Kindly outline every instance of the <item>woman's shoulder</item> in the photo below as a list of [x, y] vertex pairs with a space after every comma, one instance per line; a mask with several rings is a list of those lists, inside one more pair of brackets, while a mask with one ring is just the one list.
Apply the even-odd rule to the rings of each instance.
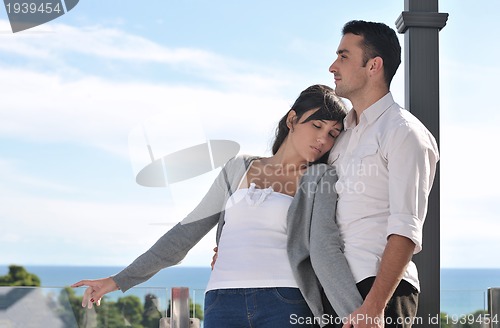
[[324, 163], [316, 163], [318, 164], [314, 164], [310, 165], [306, 171], [307, 172], [314, 175], [323, 174], [328, 173], [335, 172], [335, 168], [332, 165]]
[[226, 162], [226, 166], [229, 165], [231, 165], [237, 163], [249, 163], [254, 160], [257, 159], [261, 158], [261, 157], [253, 155], [245, 154], [241, 154], [233, 157]]
[[335, 168], [331, 165], [323, 163], [317, 163], [319, 164], [314, 164], [309, 166], [304, 174], [304, 175], [308, 180], [313, 179], [318, 180], [324, 177], [331, 177], [335, 179], [337, 178], [337, 176]]
[[228, 160], [224, 166], [224, 169], [227, 171], [242, 170], [240, 169], [246, 170], [246, 169], [253, 160], [261, 158], [258, 156], [243, 154], [234, 157]]

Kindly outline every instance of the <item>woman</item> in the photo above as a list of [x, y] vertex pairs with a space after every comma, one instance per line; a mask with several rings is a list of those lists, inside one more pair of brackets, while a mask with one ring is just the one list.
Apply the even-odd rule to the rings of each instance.
[[145, 253], [115, 276], [96, 280], [83, 280], [71, 286], [88, 286], [81, 305], [90, 307], [106, 293], [120, 289], [124, 291], [150, 278], [161, 269], [178, 263], [199, 240], [218, 224], [216, 239], [218, 247], [218, 256], [206, 290], [204, 327], [311, 327], [313, 323], [324, 325], [321, 318], [325, 312], [322, 302], [322, 288], [337, 313], [343, 318], [356, 309], [362, 301], [341, 249], [337, 228], [334, 222], [336, 194], [334, 188], [336, 173], [325, 162], [329, 152], [341, 130], [346, 110], [331, 88], [321, 85], [313, 85], [302, 92], [289, 111], [279, 122], [271, 157], [240, 156], [227, 163], [202, 201], [187, 217], [164, 235]]

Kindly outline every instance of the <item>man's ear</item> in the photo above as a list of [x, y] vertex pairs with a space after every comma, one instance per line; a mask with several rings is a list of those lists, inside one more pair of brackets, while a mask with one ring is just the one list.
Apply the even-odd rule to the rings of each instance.
[[380, 56], [376, 56], [376, 57], [370, 59], [368, 63], [369, 71], [371, 76], [377, 74], [383, 74], [384, 71], [383, 60]]

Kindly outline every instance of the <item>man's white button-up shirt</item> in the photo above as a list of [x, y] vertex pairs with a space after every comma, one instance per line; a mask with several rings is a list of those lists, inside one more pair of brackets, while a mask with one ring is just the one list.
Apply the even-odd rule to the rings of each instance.
[[[428, 197], [434, 178], [439, 157], [437, 144], [433, 136], [417, 118], [394, 102], [391, 92], [363, 111], [356, 125], [356, 112], [351, 109], [344, 121], [344, 131], [337, 140], [329, 156], [329, 163], [336, 168], [339, 179], [335, 186], [338, 194], [337, 214], [336, 218], [345, 247], [345, 255], [357, 282], [371, 276], [376, 276], [387, 240], [390, 235], [395, 234], [410, 238], [415, 244], [415, 254], [422, 250], [422, 230], [428, 206]], [[414, 263], [410, 261], [403, 278], [419, 289], [418, 273]]]

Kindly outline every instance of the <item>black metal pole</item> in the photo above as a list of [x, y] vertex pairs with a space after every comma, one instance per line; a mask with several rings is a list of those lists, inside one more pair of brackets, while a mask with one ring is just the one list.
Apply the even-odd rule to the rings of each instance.
[[[438, 13], [438, 0], [405, 0], [404, 10], [397, 20], [396, 25], [399, 33], [404, 33], [405, 46], [404, 50], [405, 60], [405, 108], [421, 120], [434, 136], [439, 144], [439, 32], [446, 24], [449, 15], [445, 13]], [[423, 250], [413, 257], [419, 271], [419, 277], [421, 285], [421, 291], [415, 327], [439, 327], [440, 299], [440, 177], [438, 164], [436, 175], [429, 199], [429, 205], [423, 233]]]

